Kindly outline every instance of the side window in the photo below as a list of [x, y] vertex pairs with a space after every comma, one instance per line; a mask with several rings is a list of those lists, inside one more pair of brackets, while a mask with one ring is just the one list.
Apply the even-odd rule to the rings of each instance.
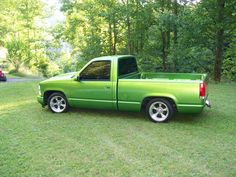
[[94, 61], [83, 70], [80, 75], [81, 80], [97, 80], [97, 81], [101, 80], [106, 81], [106, 80], [110, 80], [111, 61]]

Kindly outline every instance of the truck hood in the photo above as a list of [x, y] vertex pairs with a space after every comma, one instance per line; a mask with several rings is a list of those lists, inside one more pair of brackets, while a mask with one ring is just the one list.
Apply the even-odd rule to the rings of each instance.
[[53, 81], [64, 80], [70, 80], [70, 79], [75, 77], [76, 73], [77, 72], [70, 72], [72, 73], [67, 73], [58, 75], [44, 81], [43, 82]]

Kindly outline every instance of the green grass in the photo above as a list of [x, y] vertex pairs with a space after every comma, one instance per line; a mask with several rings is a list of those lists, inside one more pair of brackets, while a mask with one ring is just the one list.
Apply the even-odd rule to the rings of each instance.
[[5, 74], [7, 78], [21, 78], [21, 76], [16, 75], [7, 73]]
[[170, 122], [165, 124], [154, 124], [141, 114], [135, 113], [124, 113], [108, 111], [73, 110], [65, 114], [54, 114], [43, 108], [36, 102], [37, 86], [37, 82], [28, 82], [26, 83], [12, 83], [0, 84], [0, 176], [120, 176], [220, 176], [236, 176], [236, 84], [213, 84], [209, 85], [210, 93], [210, 99], [213, 105], [213, 109], [207, 109], [200, 115], [179, 115]]

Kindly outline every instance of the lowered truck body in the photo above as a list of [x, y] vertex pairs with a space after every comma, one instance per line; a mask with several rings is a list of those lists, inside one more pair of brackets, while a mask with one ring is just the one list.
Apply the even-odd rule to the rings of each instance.
[[208, 75], [204, 74], [172, 73], [143, 73], [138, 71], [135, 57], [131, 56], [110, 56], [93, 59], [78, 72], [61, 75], [55, 77], [47, 80], [40, 83], [40, 92], [38, 98], [38, 100], [43, 106], [48, 105], [53, 112], [65, 112], [69, 106], [70, 107], [119, 110], [124, 111], [140, 111], [145, 110], [152, 121], [156, 122], [161, 122], [169, 120], [173, 116], [175, 112], [186, 113], [200, 113], [207, 103], [209, 107], [209, 101], [207, 101], [206, 79]]

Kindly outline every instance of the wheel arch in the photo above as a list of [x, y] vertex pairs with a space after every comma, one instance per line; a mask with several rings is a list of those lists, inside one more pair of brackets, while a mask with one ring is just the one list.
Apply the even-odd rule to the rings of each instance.
[[147, 96], [145, 97], [144, 97], [141, 103], [141, 110], [142, 112], [146, 110], [146, 107], [148, 103], [150, 100], [158, 98], [167, 100], [168, 101], [172, 104], [174, 109], [177, 111], [177, 106], [176, 99], [172, 97], [168, 96]]
[[45, 105], [47, 105], [47, 101], [51, 94], [52, 95], [54, 93], [60, 93], [64, 95], [66, 97], [65, 93], [63, 91], [57, 90], [48, 90], [44, 92], [43, 99]]

